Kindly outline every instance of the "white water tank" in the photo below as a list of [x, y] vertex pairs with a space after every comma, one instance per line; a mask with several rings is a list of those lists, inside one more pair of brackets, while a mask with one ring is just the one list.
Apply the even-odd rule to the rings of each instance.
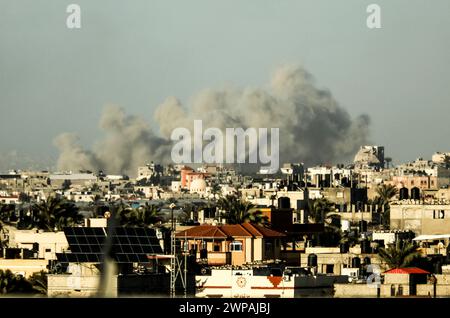
[[350, 229], [350, 221], [348, 220], [342, 220], [341, 223], [341, 230], [344, 231], [349, 231]]

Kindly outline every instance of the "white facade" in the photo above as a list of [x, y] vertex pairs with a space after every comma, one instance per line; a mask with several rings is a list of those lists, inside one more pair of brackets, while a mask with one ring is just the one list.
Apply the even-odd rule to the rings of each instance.
[[38, 258], [49, 260], [56, 259], [56, 253], [61, 253], [69, 248], [64, 232], [43, 232], [35, 230], [18, 230], [13, 227], [8, 228], [9, 232], [9, 247], [14, 248], [20, 248], [33, 249], [33, 243], [38, 243], [39, 245]]

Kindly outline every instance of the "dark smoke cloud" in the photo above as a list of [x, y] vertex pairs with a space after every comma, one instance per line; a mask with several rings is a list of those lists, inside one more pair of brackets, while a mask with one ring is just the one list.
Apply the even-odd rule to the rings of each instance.
[[300, 66], [285, 66], [276, 71], [268, 89], [239, 89], [205, 90], [196, 95], [186, 107], [176, 97], [168, 97], [157, 109], [154, 115], [159, 127], [160, 137], [156, 136], [154, 132], [144, 120], [135, 116], [126, 115], [121, 108], [110, 106], [104, 110], [100, 123], [100, 127], [105, 136], [96, 142], [91, 151], [84, 150], [77, 142], [76, 136], [65, 133], [55, 138], [55, 144], [61, 151], [57, 166], [61, 170], [73, 170], [84, 169], [97, 170], [102, 169], [110, 173], [123, 173], [135, 175], [137, 167], [151, 161], [169, 163], [172, 144], [170, 137], [172, 130], [178, 127], [185, 127], [192, 130], [194, 120], [199, 119], [203, 120], [203, 128], [216, 127], [221, 129], [237, 127], [248, 128], [280, 128], [280, 162], [303, 162], [309, 165], [315, 164], [344, 162], [352, 157], [360, 146], [368, 142], [369, 117], [365, 115], [352, 119], [346, 110], [340, 106], [328, 90], [317, 88], [311, 75]]

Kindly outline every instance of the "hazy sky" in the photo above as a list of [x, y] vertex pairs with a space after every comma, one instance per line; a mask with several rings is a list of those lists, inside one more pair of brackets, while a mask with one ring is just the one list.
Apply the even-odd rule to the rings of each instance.
[[[4, 166], [8, 154], [16, 150], [19, 163], [32, 159], [41, 160], [58, 155], [52, 141], [57, 135], [66, 131], [79, 133], [83, 144], [89, 147], [93, 139], [99, 135], [98, 121], [105, 104], [115, 104], [124, 107], [128, 113], [144, 116], [148, 121], [152, 120], [153, 110], [169, 96], [177, 96], [184, 102], [204, 88], [220, 88], [226, 85], [256, 87], [268, 85], [273, 71], [282, 64], [301, 64], [314, 75], [319, 86], [328, 88], [340, 104], [354, 117], [366, 112], [371, 118], [371, 138], [374, 144], [385, 145], [387, 154], [397, 161], [412, 160], [419, 156], [430, 157], [434, 151], [450, 151], [450, 0], [418, 1], [409, 0], [369, 1], [302, 1], [222, 0], [138, 1], [100, 1], [0, 0], [0, 152]], [[371, 30], [366, 27], [366, 6], [371, 3], [380, 4], [382, 11], [382, 29]], [[81, 6], [82, 29], [72, 31], [66, 27], [66, 6], [74, 2]]]

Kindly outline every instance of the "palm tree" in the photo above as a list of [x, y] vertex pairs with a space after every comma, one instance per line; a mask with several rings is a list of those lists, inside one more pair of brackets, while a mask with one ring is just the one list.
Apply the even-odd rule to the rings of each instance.
[[237, 197], [232, 195], [228, 195], [228, 196], [220, 198], [218, 204], [224, 212], [223, 217], [227, 219], [227, 223], [232, 224], [239, 224], [247, 222], [264, 225], [268, 225], [268, 218], [262, 214], [262, 212], [258, 210], [254, 210], [254, 206], [252, 203], [238, 199]]
[[317, 245], [335, 246], [341, 242], [344, 242], [343, 234], [340, 227], [334, 224], [340, 223], [341, 215], [338, 213], [334, 212], [334, 205], [329, 201], [325, 198], [320, 198], [316, 199], [308, 200], [308, 208], [309, 218], [315, 223], [324, 223], [324, 231], [313, 236], [317, 239]]
[[32, 208], [36, 219], [36, 226], [41, 229], [48, 231], [59, 231], [66, 227], [74, 226], [76, 224], [83, 218], [78, 209], [73, 202], [68, 201], [64, 198], [49, 196], [46, 200], [34, 205]]
[[317, 199], [309, 200], [308, 203], [309, 217], [316, 223], [324, 223], [326, 218], [326, 214], [333, 211], [333, 206], [331, 202], [324, 198], [321, 198]]
[[29, 281], [31, 283], [33, 290], [37, 293], [43, 294], [47, 295], [48, 283], [47, 276], [45, 272], [43, 271], [39, 271], [41, 272], [34, 273], [30, 276]]
[[21, 275], [17, 275], [13, 274], [10, 270], [0, 270], [0, 294], [5, 294], [20, 293], [31, 294], [35, 292], [33, 289], [32, 284]]
[[161, 220], [160, 212], [160, 208], [155, 205], [151, 205], [147, 204], [143, 206], [136, 208], [132, 208], [129, 206], [122, 203], [119, 206], [117, 210], [117, 217], [121, 226], [130, 227], [146, 227], [151, 226], [157, 223]]
[[89, 205], [92, 209], [93, 215], [94, 217], [98, 217], [99, 216], [99, 212], [102, 205], [101, 203], [102, 199], [102, 196], [98, 195], [100, 194], [95, 194], [95, 195], [93, 198], [92, 202], [89, 203]]
[[138, 219], [144, 227], [145, 226], [153, 225], [161, 221], [161, 208], [155, 205], [149, 205], [147, 202], [145, 205], [138, 208], [139, 213], [138, 214]]
[[377, 196], [375, 200], [375, 202], [379, 203], [383, 208], [382, 211], [382, 224], [387, 227], [389, 225], [390, 213], [390, 206], [389, 204], [392, 199], [398, 192], [397, 188], [395, 186], [391, 185], [381, 184], [376, 190]]
[[413, 243], [399, 240], [395, 244], [391, 244], [388, 248], [379, 248], [379, 255], [384, 262], [391, 268], [402, 268], [410, 266], [414, 260], [415, 260], [421, 255], [417, 248]]

